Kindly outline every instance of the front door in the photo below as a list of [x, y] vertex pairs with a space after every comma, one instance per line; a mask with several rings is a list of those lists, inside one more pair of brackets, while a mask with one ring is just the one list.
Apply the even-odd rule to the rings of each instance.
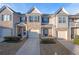
[[43, 34], [44, 36], [48, 36], [48, 29], [43, 29]]
[[17, 35], [22, 37], [26, 36], [27, 33], [26, 32], [25, 27], [18, 27], [17, 31]]

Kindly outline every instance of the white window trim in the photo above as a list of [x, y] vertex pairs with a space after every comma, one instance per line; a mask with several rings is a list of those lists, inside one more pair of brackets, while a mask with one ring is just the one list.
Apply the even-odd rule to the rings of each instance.
[[[35, 15], [30, 15], [32, 16], [28, 16], [32, 18], [28, 18], [31, 19], [31, 22], [39, 22], [39, 16]], [[37, 17], [37, 19], [34, 18]], [[33, 16], [34, 16], [34, 17], [33, 18]]]
[[2, 18], [4, 22], [5, 21], [11, 21], [11, 15], [6, 14], [2, 16], [4, 17]]
[[[58, 23], [62, 23], [66, 23], [66, 17], [67, 16], [59, 16], [58, 19]], [[59, 18], [60, 18], [60, 19], [59, 20]], [[63, 18], [64, 18], [64, 19], [63, 20]], [[60, 21], [61, 21], [62, 22], [60, 22]], [[64, 21], [65, 21], [65, 22], [64, 22]]]

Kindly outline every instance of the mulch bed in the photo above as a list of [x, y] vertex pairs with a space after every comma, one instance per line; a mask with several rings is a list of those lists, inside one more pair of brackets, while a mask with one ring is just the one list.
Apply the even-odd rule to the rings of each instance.
[[41, 39], [41, 42], [39, 43], [44, 44], [56, 44], [55, 40], [53, 39]]
[[41, 40], [40, 47], [40, 54], [43, 55], [70, 55], [72, 53], [67, 49], [63, 46], [63, 45], [59, 43], [55, 40], [51, 40], [53, 39], [49, 40]]

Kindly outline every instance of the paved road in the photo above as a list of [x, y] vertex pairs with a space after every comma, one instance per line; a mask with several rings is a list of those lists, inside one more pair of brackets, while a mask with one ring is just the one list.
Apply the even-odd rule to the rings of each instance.
[[[25, 43], [18, 51], [16, 54], [17, 55], [40, 55], [40, 45], [38, 33], [37, 35], [36, 33], [34, 34], [29, 35], [32, 37], [29, 37], [27, 41]], [[36, 36], [36, 37], [35, 38], [35, 36]]]

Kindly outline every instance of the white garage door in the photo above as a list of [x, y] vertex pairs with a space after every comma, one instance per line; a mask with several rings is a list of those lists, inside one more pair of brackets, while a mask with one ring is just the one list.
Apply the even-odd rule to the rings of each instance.
[[79, 28], [77, 28], [77, 34], [75, 35], [79, 35]]
[[5, 36], [11, 36], [11, 29], [2, 29], [2, 34], [3, 38]]
[[67, 31], [58, 31], [58, 38], [67, 40]]
[[28, 33], [29, 38], [36, 38], [37, 37], [38, 39], [39, 35], [39, 30], [35, 30], [31, 29]]

